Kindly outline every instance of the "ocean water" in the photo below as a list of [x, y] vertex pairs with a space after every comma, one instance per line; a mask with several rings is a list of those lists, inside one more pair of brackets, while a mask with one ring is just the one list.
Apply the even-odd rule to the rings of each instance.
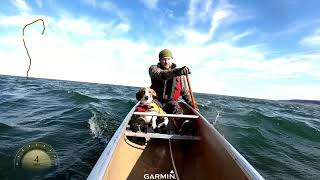
[[[136, 104], [135, 94], [139, 88], [132, 87], [77, 82], [6, 76], [0, 76], [0, 179], [85, 179], [88, 175], [108, 142], [131, 108]], [[200, 112], [258, 171], [265, 179], [320, 179], [320, 105], [245, 98], [195, 93], [195, 97], [199, 105]], [[41, 142], [51, 145], [58, 157], [59, 166], [47, 172], [37, 173], [20, 172], [18, 168], [14, 168], [14, 160], [17, 153], [23, 146], [32, 142]]]

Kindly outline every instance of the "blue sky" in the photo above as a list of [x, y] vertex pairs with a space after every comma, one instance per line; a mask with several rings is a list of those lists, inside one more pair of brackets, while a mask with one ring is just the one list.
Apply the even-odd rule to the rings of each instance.
[[23, 26], [39, 18], [44, 19], [46, 26], [45, 34], [41, 35], [42, 28], [41, 23], [34, 24], [26, 29], [25, 39], [32, 58], [32, 65], [29, 75], [34, 77], [137, 86], [150, 86], [148, 71], [149, 66], [158, 62], [157, 55], [161, 49], [168, 48], [172, 50], [175, 63], [179, 66], [187, 65], [192, 70], [191, 79], [194, 91], [208, 93], [268, 99], [320, 99], [320, 13], [318, 9], [320, 2], [315, 0], [303, 1], [292, 0], [282, 1], [270, 0], [266, 1], [188, 0], [134, 0], [130, 1], [84, 0], [73, 1], [51, 0], [9, 0], [1, 3], [0, 10], [0, 74], [25, 76], [28, 66], [28, 58], [23, 46], [21, 30]]

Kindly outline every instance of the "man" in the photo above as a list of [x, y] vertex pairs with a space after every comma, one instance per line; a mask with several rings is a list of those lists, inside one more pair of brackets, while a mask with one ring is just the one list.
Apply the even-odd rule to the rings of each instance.
[[[184, 66], [181, 68], [177, 68], [176, 64], [172, 63], [173, 57], [171, 51], [167, 49], [163, 49], [159, 54], [159, 63], [156, 65], [152, 65], [149, 69], [149, 73], [151, 80], [151, 84], [152, 82], [151, 88], [155, 90], [158, 96], [158, 100], [162, 103], [164, 111], [170, 114], [182, 113], [182, 110], [177, 102], [180, 96], [190, 105], [192, 106], [192, 101], [190, 96], [189, 89], [187, 84], [186, 75], [191, 73], [188, 67]], [[198, 111], [197, 107], [196, 108]]]

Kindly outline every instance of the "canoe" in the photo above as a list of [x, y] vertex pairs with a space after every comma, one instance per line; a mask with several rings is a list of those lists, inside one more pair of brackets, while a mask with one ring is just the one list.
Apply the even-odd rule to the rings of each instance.
[[174, 131], [168, 130], [166, 134], [162, 134], [151, 132], [132, 132], [129, 128], [129, 120], [138, 112], [134, 112], [138, 104], [133, 107], [115, 133], [92, 170], [87, 179], [92, 180], [109, 179], [113, 180], [132, 179], [181, 179], [185, 180], [208, 179], [264, 179], [253, 167], [204, 117], [183, 101], [178, 102], [184, 111], [184, 115], [169, 115], [169, 119], [178, 116], [182, 119], [189, 119], [193, 124], [193, 130], [191, 134], [186, 134], [182, 135]]

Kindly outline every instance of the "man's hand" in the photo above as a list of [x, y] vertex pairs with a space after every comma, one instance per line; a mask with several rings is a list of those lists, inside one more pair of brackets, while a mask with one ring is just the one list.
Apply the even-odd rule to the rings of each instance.
[[191, 72], [187, 66], [183, 66], [182, 68], [175, 68], [174, 70], [174, 74], [175, 72], [176, 76], [187, 75], [187, 74], [191, 74]]

